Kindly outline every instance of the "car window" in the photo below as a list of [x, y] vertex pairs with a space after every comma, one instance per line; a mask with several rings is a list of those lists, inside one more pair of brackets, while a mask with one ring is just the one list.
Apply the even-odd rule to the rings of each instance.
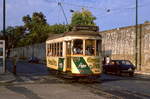
[[118, 61], [116, 61], [116, 64], [119, 65], [121, 63]]
[[121, 64], [128, 65], [133, 65], [128, 61], [121, 61]]
[[111, 65], [114, 65], [116, 63], [113, 61], [112, 60]]

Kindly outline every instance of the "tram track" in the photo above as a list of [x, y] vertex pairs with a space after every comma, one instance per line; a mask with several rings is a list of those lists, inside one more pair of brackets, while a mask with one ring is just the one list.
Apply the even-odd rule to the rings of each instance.
[[[58, 78], [63, 80], [63, 82], [61, 83], [67, 84], [71, 84], [71, 85], [80, 87], [80, 88], [88, 90], [94, 94], [105, 97], [105, 98], [116, 99], [121, 99], [121, 97], [116, 96], [110, 93], [106, 92], [99, 88], [96, 88], [95, 84], [99, 84], [102, 82], [99, 80], [99, 79], [95, 81], [88, 81], [91, 79], [83, 79], [81, 78], [77, 79], [71, 78], [67, 78], [63, 76], [58, 74], [54, 74], [54, 73], [53, 71], [52, 75]], [[94, 86], [91, 85], [93, 85], [94, 83]]]
[[[89, 79], [84, 79], [86, 80], [81, 79], [80, 81], [78, 78], [78, 80], [71, 78], [72, 79], [68, 78], [65, 78], [59, 75], [52, 75], [58, 78], [63, 80], [62, 84], [63, 83], [65, 83], [80, 87], [83, 89], [85, 89], [89, 90], [93, 93], [97, 95], [99, 95], [107, 98], [114, 99], [126, 99], [124, 98], [131, 99], [150, 99], [150, 95], [148, 95], [144, 93], [140, 93], [132, 91], [130, 91], [126, 89], [122, 89], [118, 90], [117, 86], [109, 88], [101, 85], [101, 83], [106, 82], [106, 80], [104, 81], [100, 80], [102, 79], [97, 79], [99, 80], [92, 82], [94, 81], [89, 81]], [[132, 80], [137, 80], [136, 78]]]
[[[41, 80], [35, 79], [33, 78], [29, 75], [23, 75], [25, 76], [28, 78], [29, 76], [29, 79], [32, 78], [33, 82], [32, 81], [30, 82], [31, 81], [24, 82], [22, 79], [22, 75], [17, 77], [18, 83], [12, 83], [6, 84], [7, 87], [7, 85], [30, 84], [69, 84], [75, 86], [82, 88], [80, 89], [88, 90], [92, 93], [96, 95], [97, 95], [112, 99], [125, 99], [123, 98], [132, 99], [150, 99], [150, 95], [144, 93], [140, 93], [137, 91], [138, 92], [131, 91], [127, 89], [123, 89], [116, 86], [107, 86], [101, 85], [105, 82], [106, 83], [111, 81], [106, 79], [105, 80], [99, 79], [95, 81], [91, 81], [88, 79], [78, 78], [80, 79], [75, 79], [66, 75], [61, 75], [63, 74], [56, 72], [58, 71], [49, 71], [49, 75], [44, 76], [42, 77], [38, 77], [43, 79]], [[133, 78], [130, 80], [134, 80], [137, 78]], [[124, 78], [120, 79], [120, 80], [124, 80], [122, 79]], [[126, 80], [126, 79], [127, 78], [123, 79]], [[114, 81], [116, 81], [115, 79]]]

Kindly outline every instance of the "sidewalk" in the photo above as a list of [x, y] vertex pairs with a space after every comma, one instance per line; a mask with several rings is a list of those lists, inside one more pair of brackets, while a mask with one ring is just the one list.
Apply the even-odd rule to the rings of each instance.
[[143, 75], [148, 76], [150, 76], [150, 73], [142, 71], [135, 71], [135, 74]]
[[8, 83], [13, 81], [17, 78], [11, 73], [9, 72], [5, 72], [7, 73], [0, 74], [0, 83]]
[[138, 78], [150, 80], [150, 73], [142, 71], [135, 71], [135, 75], [137, 76], [134, 76]]

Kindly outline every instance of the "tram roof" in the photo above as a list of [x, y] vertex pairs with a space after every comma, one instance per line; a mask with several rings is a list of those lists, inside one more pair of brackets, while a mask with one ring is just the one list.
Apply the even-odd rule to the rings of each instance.
[[54, 34], [50, 35], [48, 39], [47, 40], [55, 39], [58, 38], [68, 36], [100, 36], [98, 37], [102, 36], [98, 33], [100, 32], [90, 31], [81, 30], [79, 31], [73, 31], [67, 32], [60, 34]]

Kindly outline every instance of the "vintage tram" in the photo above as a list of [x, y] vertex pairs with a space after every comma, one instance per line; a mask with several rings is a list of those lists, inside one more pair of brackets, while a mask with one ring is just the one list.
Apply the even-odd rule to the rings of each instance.
[[47, 67], [54, 70], [62, 72], [64, 75], [64, 73], [73, 77], [80, 77], [95, 76], [99, 76], [101, 73], [101, 47], [102, 39], [98, 32], [98, 27], [96, 26], [75, 26], [72, 31], [57, 35], [51, 36], [47, 39], [46, 44], [46, 59]]

